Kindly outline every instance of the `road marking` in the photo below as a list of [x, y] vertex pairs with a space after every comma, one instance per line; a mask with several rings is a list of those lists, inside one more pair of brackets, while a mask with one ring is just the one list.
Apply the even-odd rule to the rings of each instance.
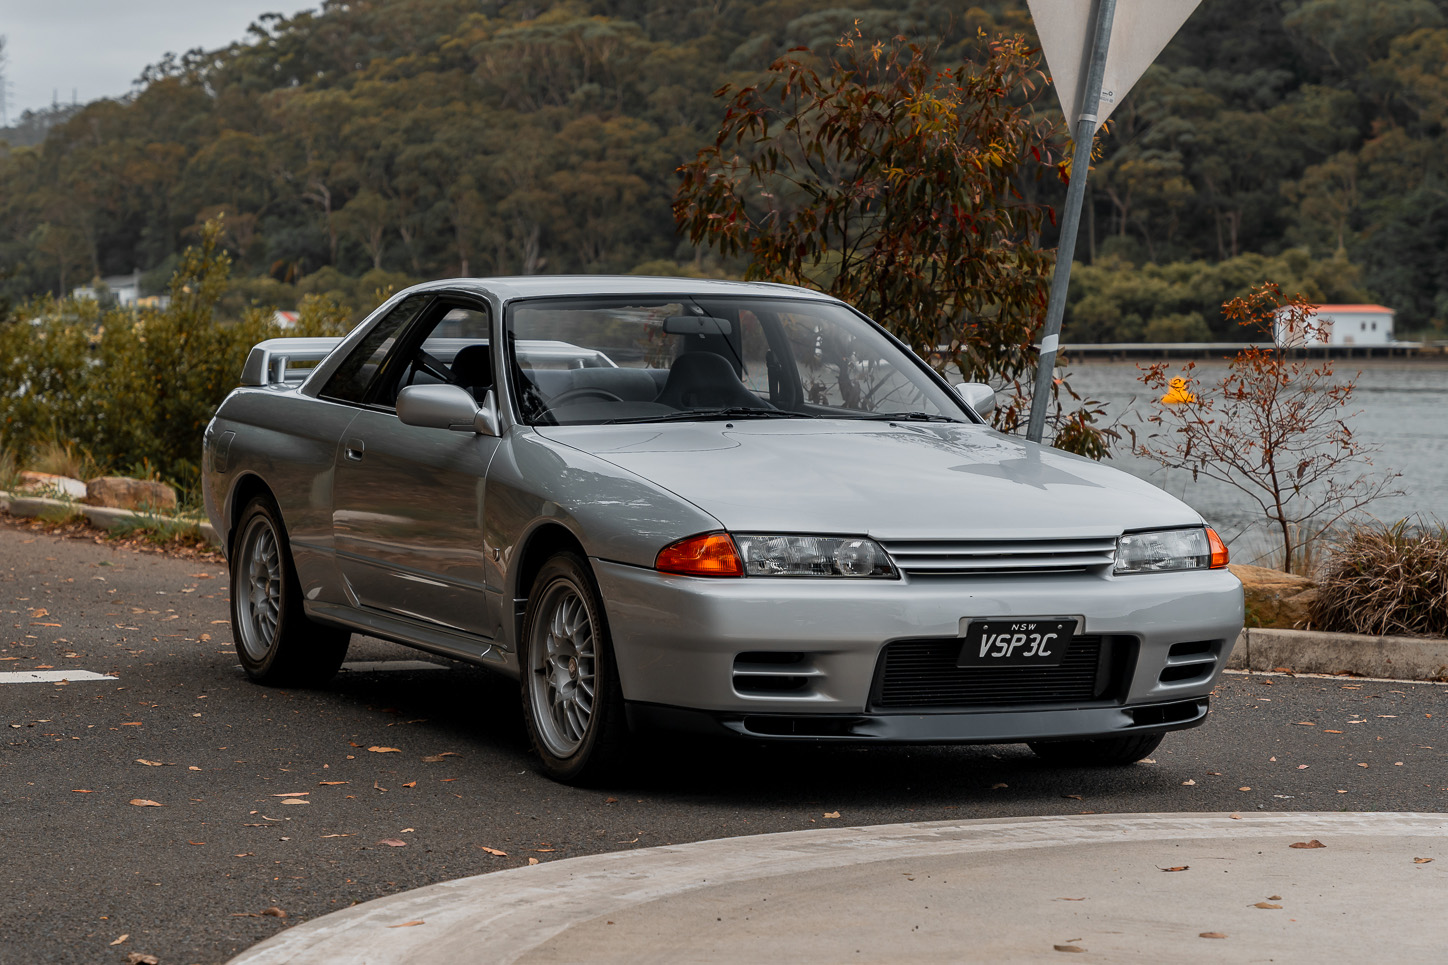
[[419, 670], [448, 670], [447, 666], [425, 661], [415, 660], [381, 660], [379, 661], [350, 661], [342, 664], [341, 669], [356, 672], [404, 671]]
[[115, 680], [119, 677], [81, 670], [64, 671], [58, 670], [46, 671], [22, 671], [0, 672], [0, 684], [9, 683], [25, 683], [93, 680]]

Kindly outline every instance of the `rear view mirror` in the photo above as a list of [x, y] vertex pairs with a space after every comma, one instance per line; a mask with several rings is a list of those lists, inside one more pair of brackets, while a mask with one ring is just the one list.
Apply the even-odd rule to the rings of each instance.
[[492, 389], [488, 394], [482, 407], [478, 406], [469, 392], [458, 386], [445, 384], [410, 385], [400, 390], [396, 404], [398, 419], [406, 425], [470, 432], [493, 436], [498, 435], [497, 415]]
[[664, 330], [666, 334], [681, 335], [717, 335], [726, 336], [731, 333], [732, 328], [730, 320], [706, 316], [671, 316], [664, 320]]
[[985, 417], [995, 409], [995, 391], [991, 386], [985, 383], [973, 382], [964, 382], [954, 386], [955, 390], [959, 397], [979, 415]]

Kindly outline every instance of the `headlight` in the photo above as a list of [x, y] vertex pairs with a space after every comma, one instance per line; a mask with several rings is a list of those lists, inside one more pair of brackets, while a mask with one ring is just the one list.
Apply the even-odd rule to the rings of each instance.
[[1227, 551], [1224, 543], [1211, 528], [1194, 527], [1185, 529], [1126, 534], [1119, 538], [1117, 543], [1114, 573], [1117, 575], [1226, 567], [1227, 563]]
[[734, 537], [742, 558], [745, 575], [761, 577], [809, 577], [896, 578], [898, 574], [883, 548], [873, 540], [855, 537], [834, 537], [787, 535], [742, 535]]

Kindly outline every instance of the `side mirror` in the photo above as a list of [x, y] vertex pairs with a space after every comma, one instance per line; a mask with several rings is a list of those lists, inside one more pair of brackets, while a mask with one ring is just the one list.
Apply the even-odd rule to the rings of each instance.
[[480, 408], [467, 390], [459, 386], [446, 384], [429, 384], [404, 387], [398, 394], [396, 409], [399, 420], [408, 425], [476, 433], [493, 436], [498, 436], [496, 408], [491, 390], [486, 397], [484, 406]]
[[994, 389], [986, 383], [974, 382], [965, 382], [954, 385], [955, 392], [979, 415], [985, 417], [994, 410], [996, 398]]

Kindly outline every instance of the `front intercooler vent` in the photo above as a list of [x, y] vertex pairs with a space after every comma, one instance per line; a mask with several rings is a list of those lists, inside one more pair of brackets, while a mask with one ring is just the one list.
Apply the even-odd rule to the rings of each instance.
[[1209, 679], [1216, 668], [1221, 647], [1219, 641], [1194, 641], [1174, 644], [1169, 649], [1166, 665], [1159, 675], [1159, 682], [1163, 684], [1178, 684]]
[[740, 652], [735, 658], [733, 668], [733, 685], [737, 693], [748, 696], [787, 697], [811, 694], [821, 674], [807, 653], [793, 651]]

